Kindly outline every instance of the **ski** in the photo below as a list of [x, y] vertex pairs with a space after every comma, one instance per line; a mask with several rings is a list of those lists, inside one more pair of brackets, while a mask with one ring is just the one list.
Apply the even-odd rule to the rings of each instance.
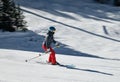
[[[54, 66], [58, 66], [63, 67], [70, 69], [74, 69], [76, 66], [73, 64], [62, 64], [57, 62]], [[37, 61], [36, 63], [46, 65], [52, 65], [52, 64], [46, 61], [46, 62], [41, 61]]]

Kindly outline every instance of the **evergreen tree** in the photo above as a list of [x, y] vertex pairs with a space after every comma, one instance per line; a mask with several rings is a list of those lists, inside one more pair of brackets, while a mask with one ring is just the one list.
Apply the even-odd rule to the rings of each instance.
[[114, 5], [119, 6], [120, 6], [120, 0], [114, 0]]
[[25, 26], [25, 21], [23, 20], [24, 18], [23, 14], [20, 8], [20, 6], [16, 6], [13, 0], [1, 0], [2, 2], [2, 15], [1, 22], [2, 20], [2, 25], [0, 25], [0, 29], [1, 28], [5, 31], [10, 31], [11, 32], [15, 31], [19, 29], [23, 29]]
[[106, 0], [93, 0], [98, 2], [101, 3], [106, 3], [108, 1]]
[[3, 4], [1, 0], [0, 1], [0, 29], [2, 29], [2, 14], [3, 14], [2, 10]]
[[24, 28], [26, 25], [26, 21], [22, 20], [26, 17], [22, 15], [24, 14], [23, 13], [20, 8], [20, 6], [19, 4], [16, 8], [16, 12], [15, 10], [14, 14], [15, 12], [14, 16], [16, 19], [14, 25], [15, 26], [16, 26], [18, 30], [22, 29], [25, 30], [25, 28]]

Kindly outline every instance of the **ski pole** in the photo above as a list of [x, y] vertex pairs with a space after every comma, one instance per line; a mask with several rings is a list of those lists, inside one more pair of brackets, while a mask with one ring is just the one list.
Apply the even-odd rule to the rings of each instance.
[[27, 62], [39, 57], [40, 56], [42, 55], [40, 54], [37, 56], [33, 57], [29, 59], [26, 59], [25, 62]]
[[[37, 58], [43, 55], [39, 53], [39, 55], [31, 58], [30, 59], [26, 59], [25, 62], [27, 62]], [[48, 54], [44, 52], [43, 54]]]

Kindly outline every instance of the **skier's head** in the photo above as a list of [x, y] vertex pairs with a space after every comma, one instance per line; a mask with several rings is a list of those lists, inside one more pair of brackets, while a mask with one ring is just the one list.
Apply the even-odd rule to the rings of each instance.
[[49, 26], [49, 31], [54, 33], [56, 31], [55, 27], [51, 26], [50, 28]]

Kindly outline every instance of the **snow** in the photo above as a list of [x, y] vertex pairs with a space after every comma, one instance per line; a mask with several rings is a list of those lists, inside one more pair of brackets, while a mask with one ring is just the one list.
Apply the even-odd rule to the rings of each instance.
[[[91, 0], [58, 0], [60, 1], [52, 0], [16, 0], [16, 3], [19, 3], [24, 12], [25, 18], [27, 22], [27, 28], [31, 31], [25, 32], [13, 32], [15, 33], [7, 32], [0, 32], [0, 82], [118, 82], [120, 78], [120, 49], [120, 7], [114, 7], [110, 5], [100, 4], [96, 3]], [[42, 42], [49, 26], [55, 26], [57, 30], [55, 34], [55, 39], [61, 44], [61, 48], [55, 48], [57, 60], [60, 63], [66, 65], [73, 65], [76, 67], [72, 68], [50, 65], [44, 65], [37, 62], [45, 62], [48, 58], [49, 54], [45, 54], [41, 47]], [[43, 55], [26, 63], [25, 60], [31, 58], [35, 57], [39, 55], [40, 52]]]

